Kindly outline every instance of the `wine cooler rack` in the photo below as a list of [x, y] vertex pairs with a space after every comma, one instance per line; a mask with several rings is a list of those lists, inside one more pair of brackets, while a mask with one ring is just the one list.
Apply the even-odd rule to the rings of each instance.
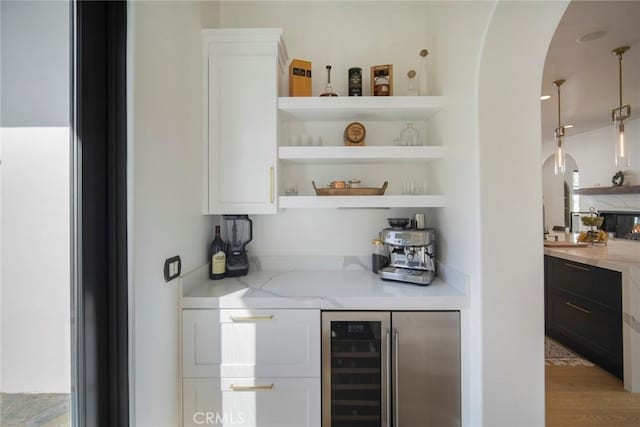
[[381, 386], [381, 371], [382, 367], [381, 346], [381, 327], [380, 322], [359, 321], [333, 321], [331, 327], [331, 427], [379, 427], [381, 423], [381, 407], [382, 403]]

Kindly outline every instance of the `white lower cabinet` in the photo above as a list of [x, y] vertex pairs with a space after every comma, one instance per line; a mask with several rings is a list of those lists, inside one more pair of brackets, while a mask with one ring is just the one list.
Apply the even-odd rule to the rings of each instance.
[[183, 310], [183, 377], [218, 377], [241, 378], [274, 377], [320, 377], [320, 310], [289, 309], [268, 310]]
[[183, 426], [301, 427], [319, 427], [321, 418], [320, 375], [320, 311], [309, 309], [278, 309], [274, 310], [230, 309], [183, 309], [182, 317]]
[[185, 379], [183, 383], [183, 426], [208, 426], [277, 427], [320, 427], [320, 378], [272, 378], [250, 379], [227, 378], [219, 379], [211, 378], [209, 379]]

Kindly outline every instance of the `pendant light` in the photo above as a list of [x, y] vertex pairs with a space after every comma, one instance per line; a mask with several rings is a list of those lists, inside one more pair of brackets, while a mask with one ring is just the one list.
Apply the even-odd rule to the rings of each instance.
[[612, 50], [612, 54], [618, 56], [619, 72], [619, 107], [612, 110], [612, 119], [614, 127], [615, 137], [615, 163], [616, 167], [630, 167], [630, 159], [629, 148], [627, 139], [629, 134], [625, 135], [625, 121], [631, 116], [631, 108], [629, 104], [623, 106], [622, 99], [622, 56], [629, 48], [629, 46], [623, 46]]
[[561, 123], [561, 105], [560, 86], [565, 82], [564, 78], [553, 82], [557, 89], [558, 107], [558, 127], [554, 131], [555, 142], [556, 144], [554, 160], [554, 172], [556, 175], [565, 173], [566, 167], [566, 156], [564, 144], [565, 127]]

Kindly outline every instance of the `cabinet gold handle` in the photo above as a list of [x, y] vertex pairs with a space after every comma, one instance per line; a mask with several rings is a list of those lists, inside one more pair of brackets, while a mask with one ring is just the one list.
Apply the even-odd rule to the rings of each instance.
[[274, 384], [267, 385], [245, 386], [237, 386], [233, 384], [232, 383], [229, 387], [230, 390], [235, 391], [257, 391], [272, 390], [274, 386]]
[[576, 310], [588, 315], [591, 315], [592, 313], [593, 312], [589, 310], [574, 304], [570, 302], [565, 302], [565, 305]]
[[274, 316], [272, 315], [251, 315], [247, 316], [230, 316], [231, 321], [234, 322], [248, 322], [255, 321], [268, 320], [272, 320]]
[[585, 271], [591, 271], [591, 269], [589, 268], [576, 265], [568, 263], [565, 263], [565, 266], [573, 268], [578, 269]]
[[274, 203], [274, 168], [272, 165], [270, 168], [270, 202], [271, 204]]

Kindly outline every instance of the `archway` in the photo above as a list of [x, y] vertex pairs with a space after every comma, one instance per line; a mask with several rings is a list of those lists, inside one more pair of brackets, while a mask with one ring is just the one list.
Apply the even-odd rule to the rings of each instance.
[[546, 54], [556, 28], [569, 2], [514, 2], [504, 1], [497, 4], [487, 32], [480, 60], [478, 85], [480, 181], [480, 257], [482, 313], [482, 326], [483, 424], [493, 426], [539, 426], [545, 424], [544, 403], [544, 378], [543, 255], [540, 225], [542, 221], [542, 173], [540, 165], [541, 117], [539, 96]]

